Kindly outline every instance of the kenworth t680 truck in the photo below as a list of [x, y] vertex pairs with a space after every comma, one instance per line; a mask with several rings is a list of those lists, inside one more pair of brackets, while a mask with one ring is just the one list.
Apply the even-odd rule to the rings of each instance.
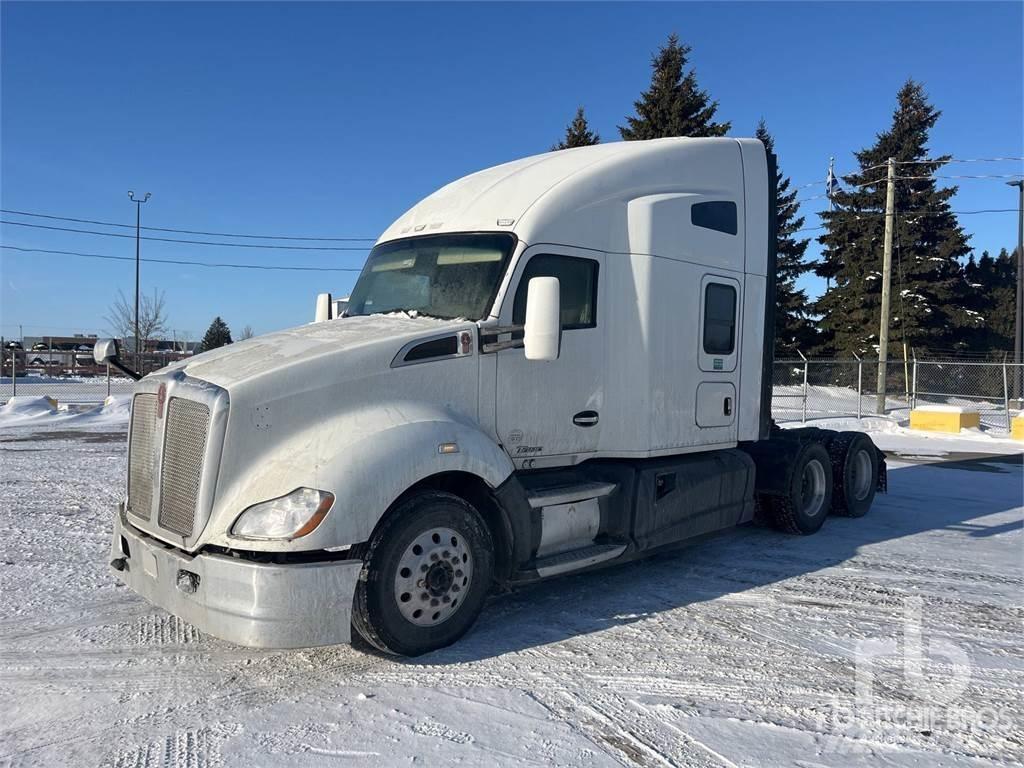
[[[127, 493], [114, 521], [111, 565], [133, 590], [206, 632], [251, 647], [297, 647], [348, 642], [352, 628], [382, 651], [413, 656], [452, 643], [471, 627], [492, 590], [625, 561], [761, 517], [788, 533], [813, 534], [831, 514], [862, 516], [885, 483], [884, 457], [865, 434], [812, 429], [778, 430], [770, 419], [775, 257], [775, 160], [756, 139], [676, 139], [609, 144], [547, 153], [483, 170], [447, 185], [403, 214], [375, 244], [340, 317], [323, 301], [317, 322], [202, 353], [144, 377], [137, 385], [130, 424]], [[117, 361], [110, 343], [98, 345], [97, 358]]]

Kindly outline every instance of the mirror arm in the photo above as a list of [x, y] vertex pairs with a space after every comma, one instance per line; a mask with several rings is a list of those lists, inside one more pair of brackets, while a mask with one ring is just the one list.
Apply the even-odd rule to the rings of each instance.
[[505, 341], [485, 343], [481, 344], [481, 352], [486, 354], [497, 352], [507, 349], [524, 348], [524, 340], [521, 338]]
[[107, 363], [136, 381], [141, 380], [142, 375], [132, 370], [122, 363], [119, 359], [115, 357], [108, 360]]
[[481, 353], [492, 353], [508, 349], [521, 348], [525, 345], [522, 337], [499, 342], [498, 337], [503, 334], [524, 333], [524, 325], [518, 324], [505, 326], [499, 326], [481, 327], [480, 340], [480, 347]]

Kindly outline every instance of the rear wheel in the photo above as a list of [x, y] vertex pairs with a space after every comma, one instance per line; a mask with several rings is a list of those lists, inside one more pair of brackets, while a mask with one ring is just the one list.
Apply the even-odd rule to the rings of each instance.
[[842, 432], [832, 442], [829, 447], [834, 485], [834, 493], [832, 503], [832, 513], [840, 516], [853, 517], [860, 517], [866, 514], [872, 503], [877, 489], [878, 479], [878, 454], [872, 441], [867, 435], [857, 432]]
[[464, 500], [452, 494], [438, 491], [422, 491], [400, 502], [370, 541], [365, 554], [363, 571], [357, 586], [353, 612], [353, 624], [361, 636], [380, 650], [390, 653], [413, 656], [446, 646], [456, 641], [473, 625], [483, 606], [493, 576], [493, 548], [488, 529], [477, 511]]
[[811, 534], [820, 529], [832, 504], [833, 482], [830, 457], [824, 446], [817, 442], [809, 442], [801, 448], [795, 459], [789, 486], [782, 495], [771, 497], [770, 502], [772, 523], [779, 529], [794, 534]]

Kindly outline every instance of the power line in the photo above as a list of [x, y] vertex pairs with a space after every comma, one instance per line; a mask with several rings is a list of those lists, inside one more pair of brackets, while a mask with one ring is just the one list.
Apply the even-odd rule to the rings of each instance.
[[950, 158], [946, 159], [936, 158], [927, 158], [919, 160], [900, 161], [896, 161], [896, 165], [913, 164], [954, 164], [984, 162], [1020, 162], [1024, 161], [1024, 157], [996, 157], [994, 158], [970, 158], [962, 159]]
[[[235, 243], [228, 243], [147, 236], [142, 236], [141, 240], [167, 242], [182, 244], [245, 248], [273, 249], [319, 251], [366, 251], [370, 249], [365, 246], [308, 246]], [[123, 234], [54, 226], [6, 220], [0, 220], [0, 224], [56, 231], [70, 232], [120, 238], [136, 239], [134, 235]]]
[[779, 206], [778, 210], [784, 210], [790, 207], [818, 199], [823, 199], [830, 196], [826, 193], [815, 195], [804, 198], [799, 198], [795, 199], [791, 202], [781, 206]]
[[[958, 158], [949, 157], [947, 158], [925, 158], [918, 160], [895, 161], [895, 165], [928, 164], [941, 165], [986, 162], [1017, 162], [1024, 161], [1024, 157], [1005, 157], [983, 158], [966, 158], [962, 159]], [[887, 167], [887, 163], [882, 163], [863, 168], [853, 173], [864, 173], [868, 171]], [[852, 173], [840, 175], [854, 175]]]
[[947, 175], [913, 176], [897, 176], [897, 180], [944, 179], [1018, 179], [1022, 178], [1022, 174], [1018, 173], [1016, 174], [994, 174], [972, 175]]
[[[263, 235], [201, 231], [195, 230], [143, 226], [141, 230], [210, 236], [259, 239], [309, 241], [342, 242], [374, 242], [377, 238], [367, 237], [326, 237]], [[17, 215], [63, 221], [135, 229], [134, 225], [97, 220], [53, 215], [0, 208], [0, 212]]]
[[[1001, 209], [983, 209], [959, 211], [949, 211], [950, 214], [957, 215], [968, 215], [998, 213], [1017, 212], [1017, 208], [1005, 208]], [[854, 221], [869, 218], [885, 217], [885, 212], [863, 212], [855, 215]], [[796, 234], [802, 232], [821, 230], [827, 228], [823, 225], [819, 226], [804, 228], [795, 231], [790, 234]], [[930, 212], [927, 210], [922, 210], [916, 211], [910, 210], [902, 212], [905, 220], [911, 220], [906, 218], [907, 214], [912, 214], [925, 215]], [[814, 214], [819, 216], [830, 212], [826, 211], [821, 211]], [[940, 210], [935, 213], [942, 213]]]
[[[142, 258], [143, 262], [206, 267], [211, 268], [224, 268], [295, 271], [324, 272], [361, 272], [363, 268], [341, 268], [287, 265], [267, 265], [195, 261], [168, 259]], [[0, 248], [27, 253], [38, 253], [108, 260], [134, 261], [133, 257], [86, 253], [71, 251], [29, 248], [4, 244], [0, 244]]]

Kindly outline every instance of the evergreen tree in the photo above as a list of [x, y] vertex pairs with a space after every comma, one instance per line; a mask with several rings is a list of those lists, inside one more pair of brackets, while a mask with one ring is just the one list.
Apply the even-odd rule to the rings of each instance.
[[219, 315], [211, 323], [202, 340], [199, 349], [202, 352], [211, 350], [232, 343], [231, 333], [228, 326]]
[[956, 187], [938, 188], [934, 175], [948, 157], [929, 160], [928, 135], [941, 114], [929, 102], [922, 85], [909, 79], [899, 90], [891, 127], [878, 135], [874, 145], [855, 154], [861, 170], [843, 179], [850, 189], [835, 193], [836, 210], [822, 214], [827, 232], [818, 241], [825, 247], [815, 272], [834, 284], [816, 303], [815, 312], [821, 315], [822, 351], [850, 354], [877, 354], [884, 236], [887, 157], [897, 160], [889, 339], [920, 348], [946, 350], [966, 347], [969, 333], [980, 324], [964, 309], [969, 292], [960, 261], [969, 252], [968, 239], [950, 208], [949, 200], [956, 192]]
[[628, 127], [618, 127], [623, 140], [640, 140], [679, 136], [703, 137], [724, 135], [731, 127], [730, 123], [714, 123], [713, 119], [719, 103], [711, 100], [707, 92], [699, 88], [694, 69], [685, 70], [692, 47], [680, 43], [677, 34], [669, 35], [667, 44], [652, 58], [652, 75], [650, 88], [634, 103], [637, 116], [627, 118]]
[[971, 336], [971, 348], [979, 351], [996, 352], [1008, 352], [1013, 349], [1015, 328], [1014, 323], [1014, 314], [1016, 302], [1016, 257], [1003, 248], [995, 259], [987, 251], [976, 261], [973, 253], [965, 266], [965, 277], [970, 290], [966, 310], [978, 324]]
[[[799, 215], [799, 206], [796, 201], [798, 191], [790, 189], [791, 179], [784, 176], [780, 165], [775, 169], [778, 192], [777, 229], [776, 306], [775, 319], [775, 347], [777, 355], [795, 356], [797, 349], [806, 353], [816, 342], [814, 326], [808, 319], [808, 299], [805, 291], [797, 287], [796, 283], [799, 277], [811, 270], [812, 266], [804, 262], [804, 256], [810, 239], [798, 239], [793, 235], [803, 227], [805, 219]], [[763, 119], [758, 124], [755, 135], [765, 146], [767, 152], [774, 153], [774, 140]]]
[[581, 105], [577, 110], [574, 118], [567, 127], [565, 137], [557, 144], [552, 147], [552, 151], [585, 146], [600, 144], [600, 135], [590, 129], [584, 113], [584, 109]]

